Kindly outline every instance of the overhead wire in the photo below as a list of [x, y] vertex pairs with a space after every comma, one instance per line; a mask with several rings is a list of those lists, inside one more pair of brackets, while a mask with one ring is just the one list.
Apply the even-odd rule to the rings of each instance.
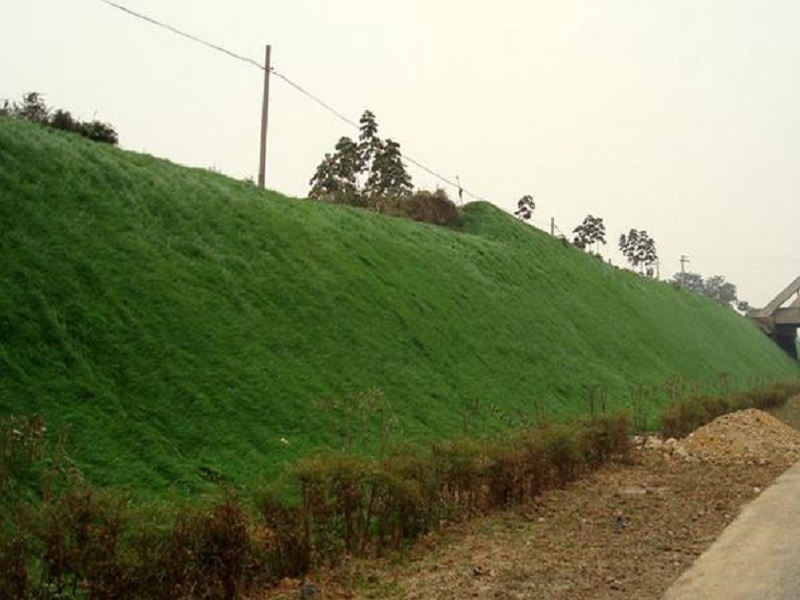
[[[254, 66], [263, 72], [266, 68], [262, 64], [250, 58], [243, 56], [225, 48], [151, 17], [130, 9], [112, 0], [99, 0], [100, 2], [124, 12], [134, 17], [183, 37], [233, 58], [251, 66]], [[274, 68], [270, 66], [270, 73], [274, 75], [299, 92], [345, 123], [356, 129], [360, 129], [359, 124], [349, 118], [319, 97]], [[417, 160], [407, 154], [403, 154], [402, 158], [406, 161], [444, 183], [458, 190], [460, 196], [464, 194], [476, 200], [480, 200], [484, 198], [469, 190], [459, 183], [455, 182]]]
[[122, 5], [110, 0], [99, 0], [99, 1], [152, 24], [165, 29], [180, 36], [187, 38], [195, 42], [225, 54], [238, 60], [257, 67], [263, 71], [264, 67], [256, 61], [240, 55], [208, 41], [178, 29], [172, 26], [130, 9]]

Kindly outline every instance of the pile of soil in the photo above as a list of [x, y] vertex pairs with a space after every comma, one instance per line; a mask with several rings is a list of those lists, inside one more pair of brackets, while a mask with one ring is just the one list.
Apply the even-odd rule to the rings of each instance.
[[709, 462], [763, 463], [778, 459], [785, 459], [793, 462], [800, 459], [800, 431], [790, 427], [769, 414], [755, 409], [748, 409], [722, 416], [711, 423], [700, 428], [678, 443], [677, 447], [682, 448], [687, 456]]
[[[386, 560], [347, 561], [337, 570], [316, 581], [317, 597], [330, 600], [347, 598], [448, 599], [477, 598], [603, 599], [660, 598], [673, 581], [704, 551], [736, 516], [740, 510], [798, 458], [800, 433], [761, 411], [749, 410], [719, 418], [682, 441], [641, 443], [632, 465], [610, 465], [563, 489], [546, 492], [530, 504], [511, 511], [454, 525], [419, 541], [407, 554]], [[283, 589], [270, 591], [265, 598], [300, 598], [300, 582], [285, 582]]]

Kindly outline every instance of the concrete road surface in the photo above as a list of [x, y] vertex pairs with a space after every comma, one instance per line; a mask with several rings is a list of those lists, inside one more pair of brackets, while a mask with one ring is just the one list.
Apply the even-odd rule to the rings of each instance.
[[797, 463], [782, 475], [756, 499], [744, 508], [740, 515], [674, 584], [665, 594], [664, 600], [800, 600], [800, 463]]

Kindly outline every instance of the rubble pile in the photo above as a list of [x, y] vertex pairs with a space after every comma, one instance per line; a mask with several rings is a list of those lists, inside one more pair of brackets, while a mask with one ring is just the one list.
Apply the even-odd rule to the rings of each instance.
[[719, 417], [710, 423], [698, 429], [682, 440], [668, 440], [664, 444], [664, 449], [670, 453], [686, 460], [697, 460], [705, 462], [726, 463], [764, 464], [778, 460], [794, 462], [800, 458], [800, 432], [765, 412], [755, 409], [747, 409]]

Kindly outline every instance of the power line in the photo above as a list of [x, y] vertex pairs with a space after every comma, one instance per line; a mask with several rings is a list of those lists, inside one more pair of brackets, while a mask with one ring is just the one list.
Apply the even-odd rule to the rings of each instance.
[[[252, 59], [238, 54], [225, 48], [153, 18], [130, 9], [111, 0], [99, 0], [100, 2], [122, 11], [134, 17], [183, 37], [240, 61], [264, 71], [264, 66]], [[270, 73], [274, 75], [336, 117], [343, 122], [356, 129], [360, 129], [359, 124], [349, 118], [316, 95], [310, 92], [287, 76], [277, 71], [274, 67], [270, 67]], [[403, 159], [444, 183], [463, 192], [475, 200], [480, 200], [483, 198], [437, 172], [405, 153]]]
[[110, 0], [99, 0], [99, 1], [159, 27], [163, 28], [171, 32], [218, 51], [238, 60], [254, 66], [263, 71], [264, 67], [257, 62], [251, 59], [237, 54], [231, 51], [200, 38], [152, 18], [127, 8]]
[[282, 74], [272, 68], [270, 72], [301, 93], [349, 125], [357, 129], [360, 128], [358, 124], [345, 116], [330, 105], [322, 100]]

